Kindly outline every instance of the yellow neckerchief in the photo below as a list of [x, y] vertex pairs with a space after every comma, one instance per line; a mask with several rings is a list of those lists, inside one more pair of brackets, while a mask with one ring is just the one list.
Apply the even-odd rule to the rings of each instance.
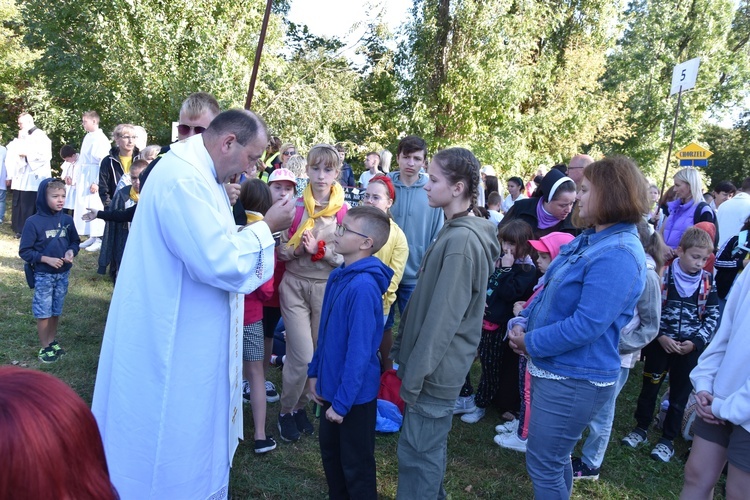
[[310, 183], [306, 186], [303, 192], [303, 196], [304, 206], [308, 214], [308, 219], [298, 227], [295, 233], [288, 242], [288, 246], [295, 249], [300, 243], [303, 232], [314, 227], [315, 219], [325, 216], [334, 216], [342, 207], [344, 203], [344, 192], [338, 182], [333, 182], [331, 189], [328, 205], [315, 214], [315, 205], [316, 201], [313, 196]]
[[123, 168], [123, 172], [126, 174], [129, 173], [131, 165], [132, 165], [133, 157], [131, 156], [127, 157], [119, 156], [119, 159], [121, 164]]
[[247, 224], [250, 224], [259, 221], [263, 220], [264, 217], [261, 213], [253, 211], [249, 211], [245, 211], [246, 216], [246, 220]]
[[131, 184], [129, 197], [134, 203], [138, 203], [139, 199], [139, 193], [135, 190], [133, 186]]

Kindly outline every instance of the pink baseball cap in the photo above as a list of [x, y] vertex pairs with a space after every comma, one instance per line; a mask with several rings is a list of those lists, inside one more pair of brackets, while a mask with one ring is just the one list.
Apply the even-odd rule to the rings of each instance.
[[290, 170], [283, 168], [276, 168], [270, 175], [268, 180], [268, 184], [279, 181], [287, 181], [292, 183], [296, 185], [296, 179], [294, 175]]
[[552, 261], [558, 255], [562, 246], [571, 242], [575, 238], [571, 234], [559, 232], [553, 232], [541, 237], [539, 240], [529, 240], [530, 245], [539, 252], [549, 253]]

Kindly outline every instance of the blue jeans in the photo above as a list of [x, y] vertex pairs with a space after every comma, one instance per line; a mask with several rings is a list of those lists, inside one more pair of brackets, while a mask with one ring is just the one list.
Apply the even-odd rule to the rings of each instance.
[[6, 204], [7, 190], [5, 189], [0, 189], [0, 223], [4, 222], [4, 218], [6, 210]]
[[534, 377], [531, 386], [531, 412], [526, 460], [528, 472], [532, 482], [536, 500], [569, 499], [572, 492], [572, 469], [570, 456], [584, 429], [607, 401], [611, 399], [616, 386], [598, 387], [587, 381], [574, 379], [556, 380]]
[[620, 376], [615, 386], [615, 390], [610, 400], [605, 403], [589, 425], [589, 434], [583, 445], [582, 454], [582, 460], [589, 468], [597, 468], [601, 467], [606, 451], [611, 433], [617, 398], [628, 378], [630, 368], [621, 368]]
[[399, 286], [396, 293], [397, 294], [396, 303], [398, 307], [400, 315], [403, 316], [408, 301], [414, 290], [416, 285], [414, 284], [407, 285], [402, 283]]

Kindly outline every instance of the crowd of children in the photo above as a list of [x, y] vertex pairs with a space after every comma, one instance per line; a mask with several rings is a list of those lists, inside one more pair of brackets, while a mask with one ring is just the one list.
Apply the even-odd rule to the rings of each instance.
[[[316, 433], [310, 400], [317, 404], [320, 452], [331, 498], [377, 498], [375, 451], [376, 402], [382, 373], [396, 367], [406, 408], [398, 449], [399, 471], [398, 498], [441, 498], [447, 457], [447, 438], [454, 414], [470, 425], [489, 415], [492, 406], [505, 421], [496, 424], [493, 442], [504, 448], [526, 453], [534, 423], [542, 421], [535, 388], [576, 377], [567, 366], [566, 351], [527, 343], [542, 336], [541, 316], [550, 314], [547, 303], [579, 259], [595, 259], [587, 248], [597, 246], [597, 232], [629, 242], [634, 231], [615, 222], [597, 223], [599, 215], [584, 212], [599, 203], [588, 176], [579, 187], [577, 215], [595, 229], [580, 236], [554, 231], [535, 239], [534, 227], [520, 217], [503, 218], [517, 200], [524, 200], [522, 179], [510, 177], [505, 200], [495, 191], [486, 193], [486, 212], [476, 205], [481, 182], [479, 162], [469, 150], [454, 147], [436, 153], [428, 167], [426, 143], [411, 135], [398, 146], [399, 171], [386, 176], [370, 168], [362, 205], [351, 209], [343, 199], [341, 148], [319, 143], [301, 158], [293, 144], [272, 140], [258, 175], [248, 175], [238, 195], [247, 226], [261, 220], [273, 203], [295, 197], [295, 216], [290, 229], [276, 234], [275, 277], [244, 298], [243, 395], [252, 408], [255, 453], [267, 453], [278, 446], [273, 436], [266, 433], [267, 405], [281, 400], [276, 423], [282, 441], [293, 442]], [[581, 455], [562, 467], [576, 479], [598, 479], [612, 429], [616, 399], [638, 359], [645, 359], [633, 430], [621, 442], [632, 449], [646, 443], [664, 380], [669, 384], [668, 406], [660, 438], [649, 455], [657, 461], [670, 462], [690, 393], [697, 390], [700, 444], [688, 467], [703, 479], [690, 487], [706, 489], [717, 473], [700, 474], [693, 458], [701, 453], [725, 460], [736, 469], [734, 486], [749, 473], [747, 454], [732, 444], [747, 434], [747, 401], [734, 402], [731, 392], [743, 390], [717, 376], [718, 367], [730, 362], [744, 376], [736, 358], [710, 348], [720, 317], [720, 307], [728, 298], [730, 319], [723, 321], [721, 342], [736, 345], [736, 325], [746, 323], [740, 297], [729, 293], [747, 254], [748, 218], [740, 234], [730, 237], [717, 252], [712, 214], [695, 198], [696, 182], [688, 173], [675, 177], [677, 196], [671, 220], [660, 217], [655, 193], [638, 231], [642, 248], [632, 252], [637, 263], [642, 249], [646, 257], [634, 281], [640, 289], [627, 291], [639, 300], [602, 327], [608, 331], [618, 324], [619, 344], [606, 349], [619, 352], [619, 375], [586, 370], [583, 380], [598, 389]], [[25, 223], [18, 253], [30, 265], [41, 362], [56, 362], [65, 352], [55, 339], [72, 263], [81, 243], [72, 218], [64, 212], [66, 184], [58, 179], [47, 179], [38, 187], [37, 213]], [[125, 224], [114, 228], [105, 263], [115, 278], [139, 190], [138, 175], [148, 162], [137, 160], [131, 165], [132, 187], [117, 192], [107, 212], [92, 210], [83, 220], [101, 218]], [[276, 331], [282, 319], [285, 348], [281, 395], [267, 378]], [[530, 475], [541, 484], [543, 455], [534, 449]], [[555, 170], [553, 188], [542, 201], [552, 204], [556, 187], [574, 182]], [[647, 222], [659, 219], [673, 249], [668, 249]], [[549, 217], [556, 229], [570, 212], [558, 215], [534, 208], [537, 218]], [[471, 385], [471, 368], [476, 356], [481, 367], [477, 391]], [[585, 168], [584, 177], [605, 168], [619, 169], [617, 161]], [[402, 307], [397, 337], [392, 334], [397, 302]], [[733, 429], [718, 436], [715, 424], [728, 421]], [[291, 164], [305, 172], [304, 182], [286, 167]], [[704, 269], [716, 253], [716, 274]], [[714, 394], [712, 382], [729, 388], [726, 393]], [[546, 286], [550, 267], [554, 267], [554, 286]], [[717, 407], [717, 397], [731, 402]], [[375, 166], [376, 152], [367, 161]]]

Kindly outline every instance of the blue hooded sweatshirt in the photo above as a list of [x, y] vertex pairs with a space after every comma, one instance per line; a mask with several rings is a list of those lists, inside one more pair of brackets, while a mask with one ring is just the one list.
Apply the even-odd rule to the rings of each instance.
[[427, 194], [424, 188], [428, 181], [428, 174], [420, 173], [416, 182], [410, 186], [403, 184], [399, 170], [388, 174], [393, 183], [396, 194], [396, 198], [390, 210], [394, 220], [402, 230], [406, 236], [409, 249], [409, 254], [401, 282], [405, 285], [415, 285], [422, 260], [427, 250], [435, 239], [443, 226], [444, 220], [444, 213], [442, 209], [429, 207]]
[[331, 402], [334, 411], [341, 416], [347, 415], [353, 405], [368, 403], [376, 398], [380, 387], [380, 363], [377, 356], [382, 337], [384, 323], [382, 301], [382, 296], [387, 289], [393, 274], [392, 270], [375, 257], [371, 256], [357, 261], [348, 266], [343, 265], [333, 271], [328, 278], [322, 306], [317, 348], [308, 369], [308, 377], [317, 378], [316, 391], [324, 400]]
[[59, 270], [41, 262], [42, 256], [63, 258], [67, 250], [72, 250], [75, 256], [79, 250], [80, 238], [76, 230], [72, 217], [60, 211], [54, 211], [49, 207], [46, 197], [47, 185], [54, 179], [46, 178], [40, 184], [37, 192], [36, 209], [37, 213], [26, 220], [20, 241], [19, 255], [25, 261], [33, 264], [36, 272], [51, 273], [62, 273], [67, 271], [72, 267], [72, 263], [64, 263]]

